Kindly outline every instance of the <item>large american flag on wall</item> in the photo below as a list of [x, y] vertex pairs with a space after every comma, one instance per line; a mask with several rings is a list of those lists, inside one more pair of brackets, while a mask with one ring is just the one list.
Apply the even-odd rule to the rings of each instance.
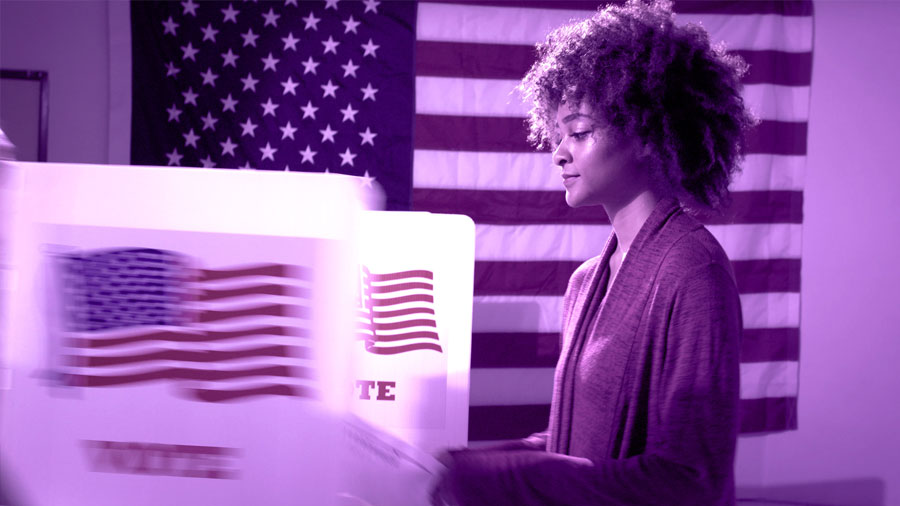
[[[133, 88], [132, 163], [141, 164], [342, 172], [372, 178], [385, 187], [390, 208], [470, 215], [477, 225], [469, 439], [474, 442], [515, 438], [546, 428], [554, 367], [559, 351], [560, 305], [568, 277], [581, 262], [599, 253], [611, 227], [601, 208], [570, 210], [548, 153], [537, 153], [525, 142], [525, 109], [510, 92], [534, 60], [533, 46], [551, 29], [574, 18], [588, 17], [602, 3], [563, 1], [434, 1], [194, 2], [132, 2]], [[674, 3], [677, 23], [698, 22], [750, 64], [743, 96], [763, 122], [755, 131], [728, 217], [706, 223], [733, 260], [743, 305], [745, 327], [741, 370], [742, 433], [788, 430], [797, 427], [801, 227], [813, 35], [812, 3], [807, 1], [684, 1]]]

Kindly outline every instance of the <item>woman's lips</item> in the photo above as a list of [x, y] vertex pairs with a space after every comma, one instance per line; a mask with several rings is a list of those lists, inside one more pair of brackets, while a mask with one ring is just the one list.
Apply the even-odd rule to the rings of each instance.
[[565, 186], [567, 186], [573, 183], [579, 176], [574, 174], [562, 174], [563, 182]]

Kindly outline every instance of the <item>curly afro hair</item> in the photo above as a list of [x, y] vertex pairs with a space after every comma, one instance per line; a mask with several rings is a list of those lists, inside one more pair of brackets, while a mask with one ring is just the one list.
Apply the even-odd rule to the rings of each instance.
[[744, 106], [740, 80], [748, 67], [741, 57], [727, 54], [723, 44], [711, 46], [707, 31], [698, 25], [675, 26], [670, 2], [629, 0], [626, 4], [606, 7], [586, 20], [560, 27], [549, 34], [546, 41], [537, 45], [538, 58], [518, 87], [531, 107], [528, 120], [530, 141], [540, 148], [549, 147], [555, 134], [555, 112], [561, 103], [579, 104], [586, 100], [614, 135], [639, 139], [646, 148], [645, 154], [656, 171], [655, 179], [662, 187], [674, 192], [685, 208], [696, 213], [726, 208], [729, 203], [728, 187], [744, 155], [746, 132], [758, 122]]

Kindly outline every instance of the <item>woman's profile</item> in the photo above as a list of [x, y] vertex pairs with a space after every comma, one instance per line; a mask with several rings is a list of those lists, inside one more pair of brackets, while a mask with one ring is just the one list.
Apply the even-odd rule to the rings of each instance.
[[738, 425], [741, 306], [729, 259], [714, 237], [694, 216], [699, 213], [720, 210], [728, 206], [728, 187], [744, 153], [745, 133], [755, 124], [740, 95], [745, 63], [711, 43], [702, 26], [675, 26], [669, 2], [631, 2], [605, 8], [586, 20], [557, 28], [538, 47], [538, 59], [518, 87], [530, 103], [530, 140], [538, 146], [549, 147], [570, 207], [602, 206], [614, 229], [601, 253], [580, 266], [572, 276], [563, 301], [561, 354], [556, 368], [548, 429], [525, 439], [485, 449], [449, 451], [441, 457], [449, 467], [433, 489], [433, 504], [488, 505], [581, 505], [604, 504], [727, 505], [735, 503], [733, 467]]

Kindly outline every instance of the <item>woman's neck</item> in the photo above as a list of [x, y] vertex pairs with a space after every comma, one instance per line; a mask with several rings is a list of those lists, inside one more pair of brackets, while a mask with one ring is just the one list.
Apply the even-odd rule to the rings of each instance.
[[621, 256], [628, 251], [640, 229], [652, 212], [662, 197], [655, 192], [649, 189], [635, 195], [632, 199], [617, 206], [609, 205], [603, 205], [609, 217], [617, 239], [617, 251]]

